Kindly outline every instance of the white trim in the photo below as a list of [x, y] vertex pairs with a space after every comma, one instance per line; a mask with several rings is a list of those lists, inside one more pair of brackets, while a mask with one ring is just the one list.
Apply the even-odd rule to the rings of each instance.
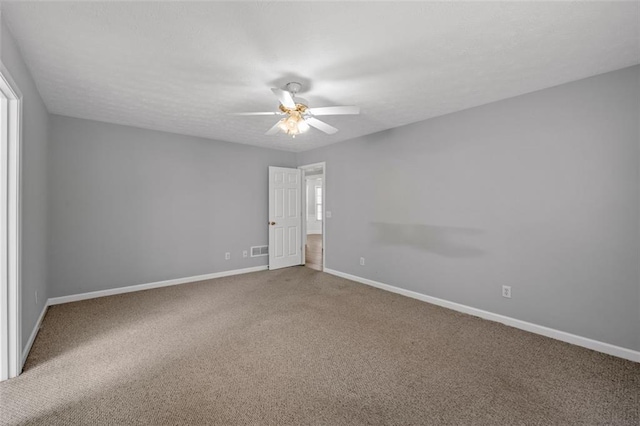
[[0, 248], [0, 311], [3, 315], [0, 330], [0, 381], [18, 376], [21, 371], [21, 265], [20, 241], [21, 237], [21, 174], [22, 102], [23, 97], [4, 65], [0, 61], [0, 95], [3, 105], [6, 132], [0, 135], [1, 164], [0, 169], [2, 185], [0, 185], [0, 240], [7, 242]]
[[308, 211], [307, 200], [307, 185], [308, 183], [305, 174], [305, 169], [300, 167], [297, 168], [301, 170], [303, 184], [301, 188], [300, 195], [300, 200], [301, 216], [303, 219], [301, 225], [301, 265], [306, 265], [306, 256], [307, 234]]
[[637, 362], [640, 362], [640, 352], [606, 343], [528, 322], [453, 302], [426, 295], [368, 279], [330, 269], [324, 268], [324, 272], [350, 280], [433, 304], [482, 318], [488, 320], [497, 322], [523, 330], [548, 337], [593, 350], [618, 357]]
[[49, 298], [47, 302], [48, 306], [96, 298], [138, 291], [164, 287], [194, 282], [207, 280], [229, 276], [261, 271], [269, 269], [267, 265], [234, 270], [231, 270], [208, 274], [183, 278], [174, 279], [162, 281], [117, 288], [77, 294], [73, 295]]
[[326, 180], [327, 172], [326, 162], [322, 162], [323, 171], [322, 178], [323, 189], [322, 192], [322, 218], [323, 216], [322, 223], [322, 268], [324, 272], [326, 265], [326, 204], [327, 182]]
[[322, 166], [324, 173], [325, 162], [318, 162], [316, 163], [308, 164], [300, 166], [297, 167], [300, 169], [310, 169], [317, 168]]
[[44, 307], [34, 327], [27, 343], [22, 352], [21, 370], [23, 368], [31, 349], [37, 335], [41, 327], [44, 318], [48, 309], [48, 302]]

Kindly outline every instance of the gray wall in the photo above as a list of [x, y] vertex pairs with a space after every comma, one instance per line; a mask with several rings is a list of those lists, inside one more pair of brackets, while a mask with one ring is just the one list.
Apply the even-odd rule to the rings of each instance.
[[[638, 270], [640, 234], [639, 136], [640, 68], [636, 66], [349, 141], [297, 155], [299, 166], [326, 160], [326, 209], [333, 213], [327, 221], [327, 267], [332, 269], [632, 349], [640, 350], [640, 279]], [[512, 285], [512, 299], [501, 298], [501, 285]], [[366, 257], [366, 266], [359, 266], [359, 256]]]
[[[47, 255], [46, 251], [48, 234], [47, 225], [47, 159], [49, 124], [49, 115], [39, 94], [33, 80], [7, 27], [0, 19], [1, 34], [0, 51], [1, 61], [8, 70], [23, 95], [22, 156], [22, 216], [21, 221], [22, 243], [22, 347], [26, 344], [48, 297], [47, 278]], [[35, 295], [38, 291], [38, 302], [36, 303]]]
[[[50, 158], [50, 216], [51, 236], [50, 257], [51, 297], [61, 296], [263, 265], [267, 265], [267, 257], [242, 258], [242, 252], [251, 246], [268, 244], [267, 209], [268, 166], [295, 166], [295, 154], [117, 125], [52, 115]], [[232, 252], [232, 260], [225, 261], [224, 254]]]

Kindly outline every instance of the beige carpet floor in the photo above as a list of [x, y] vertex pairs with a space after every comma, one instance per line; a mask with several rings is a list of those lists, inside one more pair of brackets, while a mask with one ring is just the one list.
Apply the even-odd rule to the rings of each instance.
[[0, 384], [1, 424], [84, 425], [181, 425], [185, 424], [326, 425], [500, 425], [638, 425], [640, 405], [640, 364], [630, 362], [358, 284], [304, 267], [295, 267], [53, 306], [49, 309], [22, 376]]

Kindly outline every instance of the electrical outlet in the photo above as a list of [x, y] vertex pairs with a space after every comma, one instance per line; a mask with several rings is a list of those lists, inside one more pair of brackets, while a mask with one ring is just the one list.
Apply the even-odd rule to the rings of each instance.
[[363, 266], [365, 265], [365, 259], [366, 258], [362, 257], [360, 259], [360, 265]]
[[511, 286], [502, 285], [502, 296], [506, 298], [511, 298]]
[[325, 214], [326, 218], [331, 218], [332, 216], [332, 212], [330, 211], [326, 211]]
[[35, 302], [37, 306], [38, 303], [38, 293], [36, 289], [35, 294]]
[[230, 252], [226, 252], [225, 255], [225, 260], [230, 260], [231, 256]]
[[245, 250], [243, 252], [243, 258], [247, 258], [248, 256], [248, 252], [249, 251]]

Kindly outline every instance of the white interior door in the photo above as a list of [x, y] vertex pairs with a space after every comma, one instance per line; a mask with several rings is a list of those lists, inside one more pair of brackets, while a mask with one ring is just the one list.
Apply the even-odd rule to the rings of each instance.
[[270, 270], [302, 264], [302, 226], [301, 203], [300, 197], [302, 185], [301, 178], [301, 170], [291, 168], [269, 167], [269, 266]]

